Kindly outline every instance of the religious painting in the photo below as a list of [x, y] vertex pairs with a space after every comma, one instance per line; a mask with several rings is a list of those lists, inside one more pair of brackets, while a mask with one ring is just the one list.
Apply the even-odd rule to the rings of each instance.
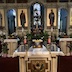
[[18, 9], [18, 26], [20, 27], [24, 27], [22, 28], [27, 27], [28, 27], [28, 18], [27, 20], [28, 16], [27, 18], [28, 13], [27, 15], [27, 9]]
[[56, 22], [57, 18], [56, 15], [57, 17], [57, 12], [56, 8], [48, 8], [47, 11], [47, 27], [50, 26], [56, 26]]
[[70, 8], [70, 26], [72, 26], [72, 8]]
[[0, 26], [5, 26], [4, 22], [5, 24], [4, 20], [5, 22], [4, 17], [4, 10], [2, 9], [0, 9]]

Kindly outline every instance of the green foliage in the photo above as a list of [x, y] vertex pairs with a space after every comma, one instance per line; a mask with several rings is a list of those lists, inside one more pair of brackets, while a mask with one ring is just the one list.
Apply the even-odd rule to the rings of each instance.
[[27, 33], [26, 35], [28, 40], [37, 39], [41, 39], [43, 36], [43, 40], [47, 41], [48, 37], [49, 36], [47, 32], [46, 31], [40, 34], [34, 34], [34, 35], [31, 33]]
[[44, 33], [43, 31], [44, 40], [47, 41], [49, 35], [46, 30]]
[[8, 44], [7, 43], [3, 43], [2, 46], [2, 52], [4, 53], [8, 53], [8, 49], [9, 50], [7, 46]]
[[6, 39], [6, 36], [4, 35], [0, 35], [0, 38]]
[[71, 38], [72, 38], [72, 33], [68, 36]]
[[72, 42], [70, 42], [70, 51], [72, 51]]
[[69, 50], [72, 51], [72, 42], [69, 42], [67, 45], [68, 48], [69, 46]]
[[32, 34], [28, 33], [26, 34], [28, 35], [26, 35], [29, 41], [30, 40], [32, 39]]
[[56, 42], [57, 38], [56, 34], [54, 34], [53, 38], [53, 42]]

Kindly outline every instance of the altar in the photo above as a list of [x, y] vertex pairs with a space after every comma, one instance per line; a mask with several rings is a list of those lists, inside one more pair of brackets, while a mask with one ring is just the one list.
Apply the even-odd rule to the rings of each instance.
[[16, 50], [13, 54], [13, 57], [19, 56], [20, 70], [20, 72], [35, 72], [33, 71], [38, 72], [57, 72], [57, 56], [59, 55], [63, 56], [64, 54], [64, 53], [60, 51], [61, 52], [54, 52], [48, 51], [46, 47], [43, 45], [42, 48], [34, 48], [31, 46], [28, 51], [20, 52], [22, 51], [18, 52]]

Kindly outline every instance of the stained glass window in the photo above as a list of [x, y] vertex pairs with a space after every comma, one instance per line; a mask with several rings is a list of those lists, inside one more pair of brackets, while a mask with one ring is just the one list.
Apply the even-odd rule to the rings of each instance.
[[40, 4], [42, 3], [35, 2], [37, 3], [32, 4], [30, 8], [31, 12], [30, 16], [31, 18], [31, 29], [35, 27], [36, 29], [37, 26], [40, 27], [44, 28], [44, 5]]
[[33, 24], [36, 25], [36, 24], [41, 25], [41, 7], [39, 3], [35, 3], [33, 7], [33, 13], [34, 19], [33, 20]]

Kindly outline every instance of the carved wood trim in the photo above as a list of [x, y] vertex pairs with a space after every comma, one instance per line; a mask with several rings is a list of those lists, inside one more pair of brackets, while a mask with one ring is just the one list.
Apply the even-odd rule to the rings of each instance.
[[17, 3], [27, 3], [29, 1], [27, 0], [17, 0]]
[[[51, 29], [51, 26], [47, 26], [47, 29]], [[52, 27], [55, 29], [57, 29], [57, 26]]]
[[6, 0], [6, 3], [15, 3], [15, 0]]
[[58, 2], [58, 0], [46, 0], [46, 2]]

